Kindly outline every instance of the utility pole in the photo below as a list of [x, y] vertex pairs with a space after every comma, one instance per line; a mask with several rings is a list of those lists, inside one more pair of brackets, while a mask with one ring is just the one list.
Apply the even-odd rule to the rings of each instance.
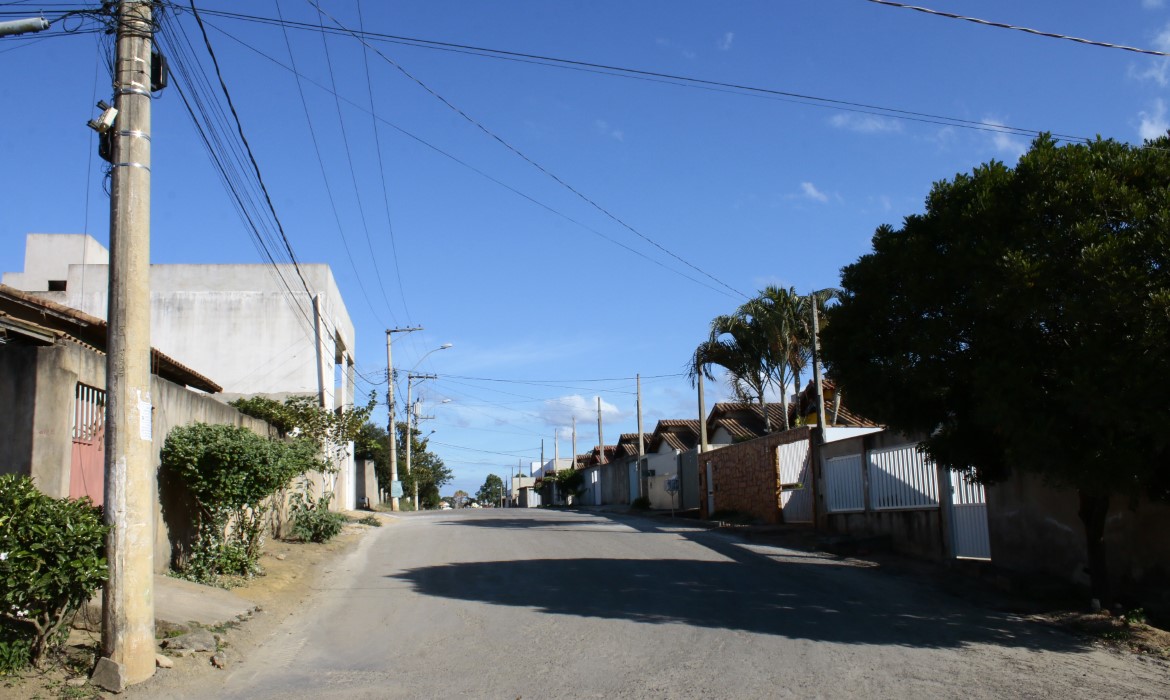
[[814, 292], [810, 296], [812, 311], [812, 329], [813, 351], [812, 362], [815, 381], [818, 418], [818, 425], [821, 429], [821, 440], [824, 441], [824, 431], [826, 424], [826, 420], [823, 397], [823, 388], [819, 357], [819, 327], [817, 303], [817, 296]]
[[602, 428], [602, 418], [601, 399], [599, 395], [597, 398], [597, 419], [598, 431], [599, 453], [599, 464], [605, 464], [606, 462], [604, 448], [605, 447], [604, 442]]
[[700, 453], [705, 453], [708, 449], [708, 441], [704, 392], [704, 377], [700, 374], [698, 378], [698, 401], [700, 434]]
[[[433, 379], [437, 376], [433, 374], [418, 374], [408, 373], [407, 399], [406, 403], [407, 415], [406, 447], [405, 456], [405, 474], [410, 476], [413, 436], [414, 414], [415, 410], [411, 402], [411, 395], [413, 380], [418, 379]], [[418, 493], [418, 485], [416, 480], [414, 483], [413, 496], [414, 508], [416, 512], [421, 510]]]
[[572, 419], [572, 450], [573, 468], [575, 469], [577, 465], [577, 440], [576, 419], [575, 414]]
[[399, 511], [399, 496], [392, 494], [396, 483], [401, 488], [398, 478], [397, 463], [397, 450], [396, 429], [394, 417], [395, 412], [394, 395], [394, 374], [392, 362], [392, 333], [405, 333], [423, 330], [422, 327], [386, 329], [387, 379], [388, 388], [387, 392], [390, 476], [391, 482], [391, 505], [392, 511]]
[[640, 374], [636, 374], [636, 381], [637, 399], [636, 403], [637, 409], [637, 425], [638, 435], [639, 457], [643, 457], [645, 453], [642, 413], [642, 400], [640, 378]]
[[109, 573], [103, 592], [101, 657], [94, 671], [94, 683], [116, 692], [152, 677], [155, 667], [153, 572], [154, 499], [156, 488], [152, 443], [152, 409], [150, 361], [150, 217], [152, 17], [151, 2], [123, 0], [117, 8], [117, 44], [114, 71], [114, 101], [117, 114], [113, 132], [108, 306], [104, 518], [110, 529], [106, 542]]

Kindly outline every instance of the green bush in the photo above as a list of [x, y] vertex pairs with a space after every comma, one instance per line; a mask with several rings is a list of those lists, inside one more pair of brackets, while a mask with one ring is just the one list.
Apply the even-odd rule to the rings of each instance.
[[315, 500], [307, 486], [290, 497], [290, 509], [294, 536], [301, 541], [319, 543], [326, 542], [339, 534], [347, 520], [343, 514], [328, 511], [328, 507], [333, 493], [326, 492], [320, 499]]
[[651, 504], [649, 498], [645, 496], [641, 496], [634, 499], [632, 503], [632, 507], [636, 509], [645, 510], [649, 509]]
[[198, 424], [174, 428], [168, 435], [161, 453], [163, 467], [178, 476], [195, 502], [196, 535], [190, 556], [181, 564], [180, 575], [199, 582], [217, 583], [222, 575], [251, 577], [260, 571], [258, 563], [263, 543], [264, 527], [271, 508], [270, 497], [286, 487], [295, 476], [321, 467], [316, 444], [304, 439], [286, 441], [263, 438], [244, 427]]
[[0, 476], [0, 672], [9, 672], [29, 663], [39, 665], [47, 652], [63, 643], [74, 613], [106, 580], [108, 569], [104, 553], [105, 539], [108, 529], [102, 522], [101, 513], [89, 500], [54, 499], [38, 491], [28, 477]]

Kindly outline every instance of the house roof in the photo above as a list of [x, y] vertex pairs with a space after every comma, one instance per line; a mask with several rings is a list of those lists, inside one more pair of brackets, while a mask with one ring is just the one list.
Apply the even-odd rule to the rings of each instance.
[[672, 449], [680, 451], [686, 451], [693, 448], [700, 440], [700, 421], [696, 419], [660, 419], [647, 446], [648, 451], [658, 451], [664, 442]]
[[[713, 434], [716, 429], [723, 427], [736, 441], [751, 439], [764, 435], [763, 411], [758, 403], [734, 402], [721, 402], [715, 404], [708, 418], [708, 431]], [[773, 432], [784, 429], [784, 411], [787, 407], [789, 425], [795, 427], [799, 419], [815, 411], [815, 387], [811, 382], [786, 407], [778, 403], [766, 404]], [[823, 380], [826, 408], [826, 418], [831, 426], [854, 427], [877, 427], [876, 423], [849, 411], [842, 402], [837, 408], [835, 421], [833, 412], [835, 388], [830, 381]]]
[[[0, 330], [9, 330], [47, 345], [62, 340], [73, 341], [104, 353], [107, 346], [107, 322], [72, 308], [4, 285], [0, 285]], [[159, 351], [151, 347], [151, 371], [161, 378], [210, 393], [219, 393], [223, 388], [210, 379]]]

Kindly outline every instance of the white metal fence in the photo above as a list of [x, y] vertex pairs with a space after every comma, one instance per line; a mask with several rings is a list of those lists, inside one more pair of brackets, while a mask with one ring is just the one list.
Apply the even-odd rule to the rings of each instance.
[[811, 470], [811, 457], [810, 444], [806, 439], [778, 446], [777, 451], [781, 488], [780, 500], [784, 521], [788, 523], [813, 522], [813, 488]]
[[967, 558], [990, 559], [991, 555], [988, 527], [987, 509], [984, 489], [982, 485], [971, 481], [963, 474], [956, 472], [951, 473], [952, 501], [952, 527], [954, 556]]
[[868, 456], [871, 506], [874, 510], [898, 510], [939, 507], [939, 495], [936, 466], [919, 453], [913, 444], [871, 451]]
[[864, 493], [861, 454], [826, 459], [824, 466], [825, 496], [826, 508], [827, 512], [856, 512], [864, 510]]

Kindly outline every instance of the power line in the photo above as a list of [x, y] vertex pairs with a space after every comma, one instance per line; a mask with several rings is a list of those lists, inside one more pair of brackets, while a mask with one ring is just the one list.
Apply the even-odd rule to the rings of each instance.
[[[345, 97], [339, 95], [340, 99], [355, 108], [369, 113], [373, 118], [425, 147], [518, 196], [568, 222], [661, 268], [718, 293], [728, 296], [733, 296], [725, 291], [671, 267], [662, 262], [603, 233], [491, 175], [368, 109]], [[286, 64], [211, 23], [206, 24], [236, 43], [297, 76], [300, 80], [312, 85], [330, 94], [337, 94], [328, 87], [308, 77]]]
[[1044, 31], [966, 16], [951, 13], [918, 6], [909, 5], [889, 0], [866, 0], [872, 3], [886, 6], [915, 11], [941, 17], [965, 21], [992, 27], [1023, 32], [1039, 36], [1084, 44], [1104, 48], [1116, 49], [1143, 54], [1164, 57], [1170, 56], [1165, 52], [1110, 43]]
[[[374, 53], [465, 120], [494, 140], [613, 221], [669, 256], [734, 293], [745, 298], [748, 296], [670, 250], [629, 224], [549, 170], [448, 100], [427, 84], [377, 49], [373, 49]], [[368, 47], [368, 42], [358, 34], [347, 28], [331, 15], [320, 8], [319, 3], [315, 0], [307, 0], [309, 4], [316, 8], [340, 28]]]
[[[604, 64], [581, 60], [560, 58], [514, 51], [367, 31], [362, 36], [386, 43], [538, 65], [596, 73], [602, 75], [659, 82], [678, 86], [780, 99], [796, 104], [870, 114], [908, 121], [951, 126], [973, 130], [1034, 136], [1046, 131], [1006, 125], [994, 125], [975, 120], [870, 104], [843, 99], [826, 97], [777, 89]], [[217, 11], [218, 15], [231, 19], [274, 25], [281, 23], [272, 18], [221, 11]], [[288, 21], [288, 27], [309, 31], [321, 31], [317, 25]], [[1052, 133], [1054, 137], [1067, 141], [1086, 141], [1087, 137], [1066, 134]], [[354, 31], [327, 27], [324, 31], [341, 32], [353, 35]]]

